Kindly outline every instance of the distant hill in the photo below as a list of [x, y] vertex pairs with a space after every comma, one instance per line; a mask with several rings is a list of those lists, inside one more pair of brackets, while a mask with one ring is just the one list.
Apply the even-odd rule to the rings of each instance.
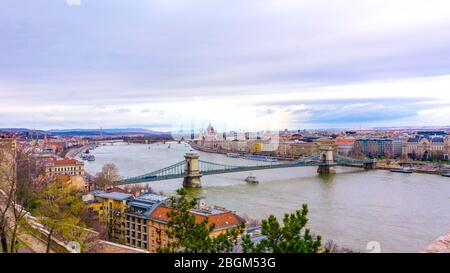
[[114, 128], [112, 129], [101, 129], [103, 130], [97, 129], [55, 129], [46, 131], [54, 135], [68, 135], [85, 136], [108, 135], [131, 135], [135, 134], [152, 135], [171, 135], [167, 132], [162, 132], [145, 129], [139, 128], [130, 128], [122, 129]]
[[121, 129], [117, 128], [107, 129], [77, 129], [79, 128], [71, 129], [62, 129], [40, 130], [34, 130], [26, 128], [0, 128], [0, 131], [7, 132], [17, 133], [21, 132], [25, 133], [30, 132], [41, 134], [61, 135], [72, 136], [89, 136], [112, 135], [131, 135], [140, 134], [150, 136], [166, 136], [170, 135], [170, 132], [164, 132], [156, 131], [140, 128], [129, 128]]

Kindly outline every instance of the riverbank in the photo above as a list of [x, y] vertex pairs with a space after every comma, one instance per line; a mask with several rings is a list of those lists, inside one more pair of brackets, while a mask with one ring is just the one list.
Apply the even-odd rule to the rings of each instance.
[[73, 159], [77, 157], [80, 153], [82, 153], [87, 150], [91, 149], [95, 147], [95, 144], [88, 144], [90, 145], [85, 145], [81, 147], [73, 148], [69, 149], [65, 155], [65, 157], [71, 158]]
[[[447, 173], [450, 173], [450, 169], [442, 169], [434, 164], [420, 163], [422, 164], [415, 164], [421, 167], [413, 167], [411, 168], [414, 173], [430, 174], [435, 175], [439, 175], [441, 176]], [[394, 169], [398, 169], [403, 166], [397, 161], [388, 164], [384, 161], [380, 161], [376, 163], [375, 169], [381, 170], [385, 170], [390, 171]], [[218, 149], [211, 149], [203, 147], [198, 146], [191, 144], [191, 148], [195, 150], [207, 153], [216, 154], [221, 154], [225, 155], [231, 152], [230, 151]], [[291, 158], [271, 156], [271, 157], [281, 161], [293, 161], [299, 158]], [[253, 155], [262, 155], [255, 153], [247, 153]], [[245, 154], [239, 153], [241, 157]]]
[[[227, 150], [217, 149], [211, 149], [203, 147], [201, 147], [191, 144], [191, 148], [195, 150], [207, 153], [217, 154], [221, 154], [225, 155], [232, 152]], [[268, 155], [257, 153], [237, 153], [241, 156], [246, 155], [268, 156], [274, 158], [281, 161], [294, 161], [298, 159], [299, 158], [287, 157], [283, 157]]]

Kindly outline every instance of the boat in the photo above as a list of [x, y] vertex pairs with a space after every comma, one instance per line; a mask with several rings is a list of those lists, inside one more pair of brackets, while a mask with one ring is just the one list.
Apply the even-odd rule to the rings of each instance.
[[450, 173], [446, 173], [441, 176], [447, 177], [450, 177]]
[[392, 172], [405, 173], [413, 173], [413, 172], [412, 168], [408, 167], [404, 167], [402, 168], [393, 169], [389, 170]]
[[91, 154], [81, 154], [81, 159], [89, 161], [95, 161], [95, 156]]
[[243, 158], [246, 159], [260, 161], [273, 162], [277, 162], [277, 159], [269, 156], [255, 155], [244, 155]]
[[241, 156], [237, 153], [227, 153], [227, 155], [226, 153], [227, 157], [238, 158]]
[[258, 184], [259, 182], [254, 175], [250, 174], [250, 175], [246, 177], [245, 181], [250, 184]]

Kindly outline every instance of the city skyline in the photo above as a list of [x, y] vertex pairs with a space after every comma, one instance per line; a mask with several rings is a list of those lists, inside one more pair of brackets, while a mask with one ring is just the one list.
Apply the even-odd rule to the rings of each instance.
[[450, 4], [446, 1], [350, 1], [313, 1], [271, 0], [238, 2], [184, 1], [151, 1], [127, 3], [120, 1], [41, 1], [34, 3], [7, 0], [0, 11], [0, 115], [9, 118], [0, 120], [0, 127], [20, 127], [44, 129], [93, 128], [146, 128], [164, 131], [172, 131], [213, 121], [216, 126], [232, 130], [247, 128], [256, 130], [294, 128], [300, 129], [418, 126], [450, 126], [450, 35], [442, 30], [450, 27]]

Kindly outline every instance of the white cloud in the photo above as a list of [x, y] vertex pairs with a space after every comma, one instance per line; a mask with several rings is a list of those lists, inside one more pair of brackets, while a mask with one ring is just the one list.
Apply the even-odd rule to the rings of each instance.
[[66, 0], [67, 5], [72, 6], [80, 6], [81, 4], [81, 0]]
[[[375, 111], [394, 111], [389, 121], [389, 112], [370, 124], [418, 123], [437, 124], [448, 123], [447, 107], [450, 103], [450, 35], [445, 30], [450, 28], [450, 2], [441, 0], [427, 1], [347, 0], [343, 1], [307, 0], [192, 1], [172, 0], [135, 1], [104, 0], [83, 2], [83, 9], [62, 8], [49, 0], [29, 3], [26, 8], [19, 1], [7, 0], [8, 4], [0, 12], [0, 36], [4, 38], [0, 44], [0, 114], [14, 117], [10, 119], [0, 119], [0, 126], [55, 127], [143, 127], [174, 128], [193, 121], [200, 125], [210, 120], [228, 128], [269, 127], [278, 128], [302, 126], [332, 126], [347, 125], [352, 122], [351, 113], [365, 114], [370, 119]], [[327, 106], [330, 115], [337, 115], [336, 121], [318, 124], [319, 108]], [[80, 6], [81, 0], [67, 0], [67, 4]], [[354, 100], [345, 104], [333, 104], [332, 100]], [[398, 102], [398, 106], [386, 105], [388, 99]], [[50, 8], [56, 11], [50, 15], [41, 17]]]

